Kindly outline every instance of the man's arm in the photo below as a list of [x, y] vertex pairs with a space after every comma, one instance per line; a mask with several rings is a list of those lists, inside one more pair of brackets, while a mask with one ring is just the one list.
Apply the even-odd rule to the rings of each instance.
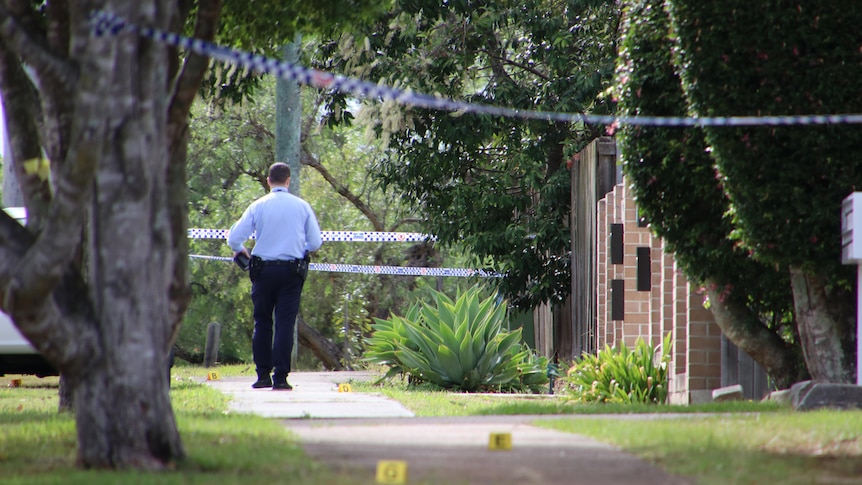
[[243, 214], [241, 218], [230, 228], [227, 238], [227, 243], [234, 252], [234, 256], [240, 253], [244, 253], [245, 255], [251, 257], [244, 243], [250, 236], [253, 231], [253, 219], [251, 213], [251, 206]]
[[306, 219], [305, 231], [306, 233], [306, 251], [316, 251], [322, 244], [322, 237], [318, 222], [312, 209]]

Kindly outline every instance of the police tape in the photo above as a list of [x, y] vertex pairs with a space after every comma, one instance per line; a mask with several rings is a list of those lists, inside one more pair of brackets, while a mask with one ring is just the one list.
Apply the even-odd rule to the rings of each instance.
[[[309, 270], [314, 271], [382, 275], [415, 276], [473, 277], [492, 278], [503, 277], [503, 275], [495, 271], [463, 268], [438, 268], [371, 265], [310, 263]], [[189, 258], [232, 262], [230, 257], [211, 256], [191, 254]]]
[[545, 120], [555, 122], [580, 122], [591, 125], [626, 125], [672, 127], [709, 126], [776, 126], [799, 125], [854, 124], [862, 123], [862, 114], [747, 116], [691, 117], [631, 116], [597, 115], [578, 113], [566, 113], [519, 109], [460, 101], [391, 87], [347, 77], [243, 51], [231, 49], [198, 39], [190, 38], [157, 29], [130, 24], [117, 15], [102, 11], [96, 11], [91, 16], [91, 28], [96, 36], [117, 35], [124, 31], [135, 32], [142, 36], [167, 45], [181, 48], [220, 61], [320, 89], [327, 89], [361, 98], [393, 100], [399, 104], [446, 111], [471, 113], [513, 118]]
[[[354, 231], [321, 231], [322, 241], [325, 242], [416, 242], [435, 241], [436, 237], [424, 233], [402, 232]], [[191, 239], [226, 239], [229, 231], [226, 229], [205, 229], [193, 228], [188, 230], [188, 237]]]

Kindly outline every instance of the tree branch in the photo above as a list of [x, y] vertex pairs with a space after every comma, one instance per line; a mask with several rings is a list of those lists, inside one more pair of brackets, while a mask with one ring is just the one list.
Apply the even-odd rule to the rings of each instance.
[[[186, 59], [176, 80], [169, 110], [169, 123], [175, 129], [171, 129], [171, 147], [175, 147], [178, 143], [185, 142], [183, 137], [188, 128], [188, 115], [205, 73], [209, 65], [209, 58], [191, 52]], [[201, 40], [211, 41], [215, 38], [221, 9], [221, 0], [201, 0], [198, 6], [194, 37]], [[183, 125], [185, 129], [179, 129]]]
[[[0, 283], [4, 296], [0, 301], [0, 306], [13, 317], [14, 322], [21, 332], [47, 360], [59, 369], [75, 369], [79, 372], [84, 372], [100, 358], [99, 347], [93, 344], [98, 341], [98, 333], [93, 325], [95, 318], [83, 279], [75, 270], [69, 269], [64, 274], [51, 296], [40, 305], [18, 312], [8, 304], [6, 287]], [[14, 273], [16, 265], [7, 262], [22, 261], [27, 251], [34, 243], [34, 236], [16, 221], [0, 210], [0, 275], [5, 276]], [[54, 346], [50, 342], [68, 342], [66, 346]], [[0, 281], [9, 282], [10, 278], [2, 277]], [[83, 346], [86, 350], [80, 351]]]
[[352, 193], [346, 185], [339, 183], [331, 173], [303, 146], [301, 153], [301, 163], [311, 167], [321, 174], [331, 187], [335, 189], [337, 193], [345, 198], [353, 204], [372, 224], [375, 231], [383, 231], [385, 230], [382, 222], [372, 210], [356, 194]]
[[[550, 79], [548, 76], [540, 72], [535, 69], [521, 63], [516, 62], [495, 53], [487, 49], [479, 49], [479, 51], [487, 55], [491, 60], [496, 61], [492, 63], [495, 67], [491, 68], [498, 76], [503, 69], [502, 66], [505, 65], [513, 66], [528, 72], [546, 81]], [[505, 76], [511, 80], [507, 74]]]
[[410, 224], [418, 223], [422, 223], [424, 219], [416, 218], [405, 218], [398, 221], [389, 228], [389, 231], [392, 232], [397, 231], [397, 229], [403, 225]]
[[[77, 82], [78, 72], [74, 64], [55, 54], [51, 49], [43, 33], [42, 37], [33, 36], [37, 30], [24, 26], [19, 11], [27, 3], [21, 2], [8, 2], [15, 6], [15, 11], [7, 8], [8, 4], [0, 3], [0, 35], [5, 39], [8, 46], [19, 55], [23, 62], [33, 69], [40, 84], [49, 80], [59, 85], [73, 86]], [[32, 12], [29, 7], [20, 13]]]
[[14, 53], [8, 50], [4, 41], [0, 37], [0, 92], [3, 96], [6, 119], [11, 121], [6, 126], [13, 161], [19, 161], [12, 168], [21, 188], [24, 204], [28, 209], [28, 223], [33, 227], [41, 227], [42, 217], [50, 200], [50, 188], [47, 180], [42, 180], [37, 176], [26, 174], [21, 162], [42, 156], [41, 145], [38, 134], [37, 121], [40, 117], [38, 96], [30, 80], [27, 76]]
[[[184, 314], [191, 300], [191, 291], [188, 285], [188, 252], [189, 244], [187, 234], [188, 212], [187, 160], [189, 129], [188, 117], [198, 89], [209, 64], [209, 58], [192, 53], [186, 59], [175, 82], [172, 99], [168, 109], [168, 138], [170, 159], [167, 169], [168, 193], [168, 206], [174, 251], [172, 279], [168, 289], [172, 324], [170, 342], [174, 340]], [[221, 9], [221, 0], [201, 0], [198, 5], [194, 37], [211, 41], [215, 36]], [[185, 17], [184, 13], [190, 4], [184, 2], [178, 22], [182, 22]]]

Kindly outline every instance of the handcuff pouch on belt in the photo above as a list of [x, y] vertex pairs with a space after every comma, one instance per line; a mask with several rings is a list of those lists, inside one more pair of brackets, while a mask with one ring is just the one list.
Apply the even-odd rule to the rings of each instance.
[[297, 273], [304, 282], [307, 277], [311, 258], [309, 252], [305, 251], [303, 258], [296, 261], [297, 262], [296, 269]]
[[259, 256], [252, 255], [249, 267], [249, 276], [251, 281], [254, 282], [260, 274], [264, 266], [263, 261]]

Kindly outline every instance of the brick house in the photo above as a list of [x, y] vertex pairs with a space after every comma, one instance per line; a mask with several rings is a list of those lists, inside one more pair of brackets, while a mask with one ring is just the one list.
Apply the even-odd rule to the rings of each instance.
[[711, 401], [713, 389], [738, 383], [742, 384], [747, 398], [759, 399], [769, 390], [766, 375], [752, 360], [723, 337], [710, 311], [703, 306], [703, 297], [678, 269], [672, 254], [665, 252], [662, 240], [652, 235], [646, 223], [638, 215], [638, 210], [622, 176], [614, 139], [602, 136], [571, 160], [572, 208], [569, 224], [572, 232], [572, 296], [563, 306], [538, 308], [534, 313], [536, 348], [544, 354], [566, 360], [622, 342], [631, 347], [639, 336], [658, 348], [664, 335], [671, 333], [673, 342], [670, 378], [670, 402], [675, 403], [693, 403]]
[[710, 401], [713, 389], [721, 387], [721, 332], [710, 311], [703, 307], [703, 298], [676, 267], [673, 256], [663, 250], [663, 242], [651, 234], [645, 224], [641, 223], [636, 206], [624, 182], [618, 184], [597, 203], [596, 313], [597, 349], [623, 341], [630, 348], [639, 337], [656, 346], [661, 345], [663, 335], [671, 333], [673, 342], [669, 396], [672, 403], [689, 403]]

